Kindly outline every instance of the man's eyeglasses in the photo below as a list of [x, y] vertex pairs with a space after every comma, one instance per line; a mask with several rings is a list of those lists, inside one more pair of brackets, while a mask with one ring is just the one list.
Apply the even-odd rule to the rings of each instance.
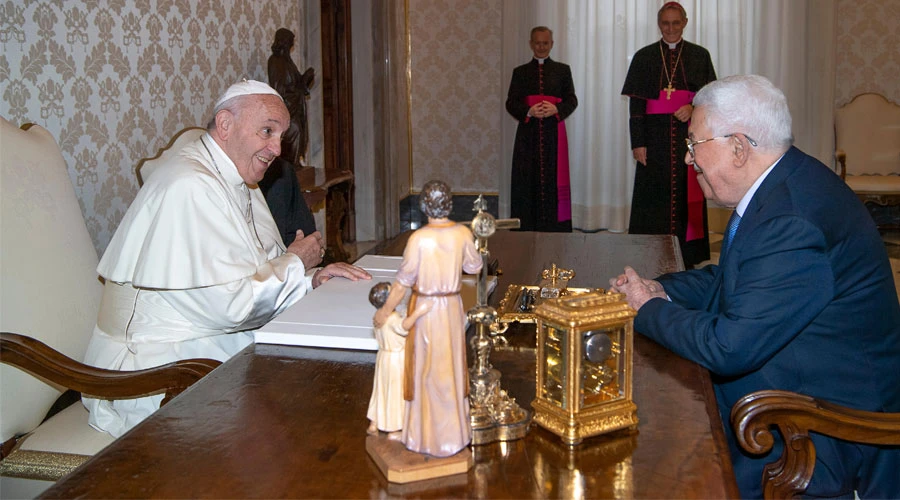
[[[728, 138], [732, 137], [737, 133], [732, 133], [727, 135], [712, 137], [712, 138], [696, 141], [691, 140], [693, 139], [687, 138], [685, 140], [688, 151], [692, 159], [695, 157], [694, 150], [694, 146], [707, 142], [722, 138]], [[758, 145], [756, 141], [742, 133], [747, 140], [751, 146], [755, 147]]]

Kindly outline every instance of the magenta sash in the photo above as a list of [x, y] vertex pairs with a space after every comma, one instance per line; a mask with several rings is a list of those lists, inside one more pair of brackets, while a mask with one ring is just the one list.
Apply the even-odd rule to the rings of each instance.
[[655, 100], [648, 99], [646, 113], [649, 114], [672, 114], [682, 106], [691, 103], [695, 93], [685, 90], [676, 90], [671, 93], [671, 98], [667, 99], [667, 92], [664, 90], [660, 90], [659, 99]]
[[[556, 115], [558, 121], [557, 126], [557, 189], [558, 197], [557, 218], [558, 222], [566, 221], [571, 219], [570, 175], [569, 170], [568, 145], [566, 129], [564, 122]], [[549, 102], [555, 105], [563, 101], [560, 97], [541, 95], [530, 95], [525, 98], [526, 104], [530, 107], [540, 102], [545, 101]]]
[[[703, 208], [704, 196], [697, 180], [697, 174], [692, 167], [687, 169], [687, 207], [688, 217], [686, 230], [685, 241], [697, 240], [705, 237], [703, 225]], [[666, 90], [660, 90], [659, 100], [647, 100], [647, 114], [672, 114], [684, 105], [691, 103], [695, 93], [685, 90], [675, 90], [667, 100]]]

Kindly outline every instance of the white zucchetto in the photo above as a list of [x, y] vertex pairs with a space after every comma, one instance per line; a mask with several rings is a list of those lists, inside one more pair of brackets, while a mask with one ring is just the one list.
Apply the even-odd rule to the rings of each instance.
[[222, 104], [230, 99], [241, 96], [252, 95], [263, 95], [268, 94], [282, 97], [277, 91], [267, 84], [256, 80], [247, 80], [245, 79], [230, 86], [216, 103], [214, 109], [218, 109]]

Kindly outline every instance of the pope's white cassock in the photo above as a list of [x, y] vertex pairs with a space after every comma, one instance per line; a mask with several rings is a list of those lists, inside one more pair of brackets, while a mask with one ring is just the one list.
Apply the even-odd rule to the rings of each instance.
[[[312, 278], [297, 255], [286, 253], [282, 240], [260, 189], [246, 185], [234, 164], [208, 133], [190, 143], [168, 161], [143, 174], [146, 182], [127, 212], [99, 264], [98, 272], [106, 281], [96, 327], [86, 354], [86, 363], [101, 368], [120, 370], [144, 369], [187, 358], [210, 358], [224, 361], [252, 342], [252, 330], [265, 324], [312, 289]], [[84, 398], [92, 426], [118, 437], [157, 409], [163, 396], [159, 395], [131, 400], [111, 401]]]

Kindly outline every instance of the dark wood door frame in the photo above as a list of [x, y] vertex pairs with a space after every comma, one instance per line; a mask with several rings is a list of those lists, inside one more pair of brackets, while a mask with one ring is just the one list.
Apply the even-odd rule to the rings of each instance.
[[[353, 140], [352, 79], [351, 15], [351, 0], [320, 0], [321, 17], [322, 69], [323, 104], [323, 129], [325, 169], [354, 171]], [[350, 186], [345, 208], [347, 218], [340, 225], [344, 242], [356, 241], [354, 200], [355, 196], [355, 187]]]

